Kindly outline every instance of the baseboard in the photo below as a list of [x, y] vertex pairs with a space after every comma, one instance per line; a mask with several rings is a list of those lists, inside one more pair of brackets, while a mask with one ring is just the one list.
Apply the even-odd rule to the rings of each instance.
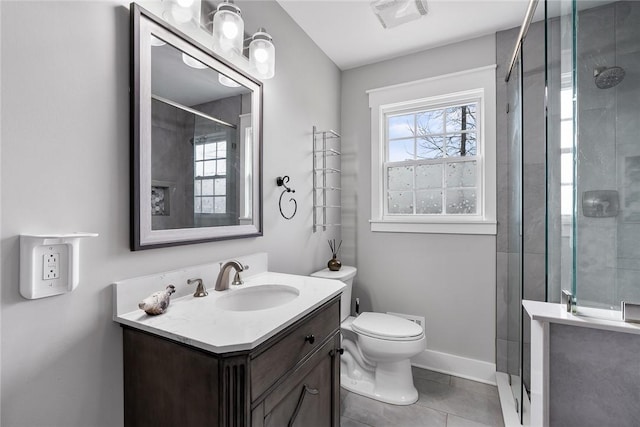
[[477, 360], [454, 355], [430, 350], [425, 351], [411, 358], [411, 364], [417, 367], [447, 374], [491, 385], [496, 385], [496, 364]]

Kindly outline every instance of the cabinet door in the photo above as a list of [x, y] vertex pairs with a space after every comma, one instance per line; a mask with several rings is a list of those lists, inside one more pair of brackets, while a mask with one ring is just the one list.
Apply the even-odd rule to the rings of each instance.
[[339, 393], [335, 393], [334, 388], [339, 388], [339, 376], [335, 375], [335, 362], [338, 358], [336, 351], [339, 338], [337, 336], [324, 345], [285, 382], [270, 393], [264, 403], [264, 427], [333, 427], [337, 418], [334, 414], [339, 413]]

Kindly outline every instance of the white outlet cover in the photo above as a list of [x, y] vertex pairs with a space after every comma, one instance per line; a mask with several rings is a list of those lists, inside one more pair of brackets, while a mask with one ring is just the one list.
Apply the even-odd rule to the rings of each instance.
[[79, 239], [85, 237], [96, 237], [97, 233], [74, 233], [59, 235], [20, 235], [20, 292], [23, 297], [29, 299], [35, 299], [67, 293], [75, 289], [79, 282]]

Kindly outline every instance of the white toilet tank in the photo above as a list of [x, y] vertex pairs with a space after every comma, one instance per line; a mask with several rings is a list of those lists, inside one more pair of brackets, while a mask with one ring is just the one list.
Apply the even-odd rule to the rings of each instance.
[[357, 267], [343, 265], [339, 271], [332, 271], [327, 268], [313, 273], [311, 275], [312, 277], [316, 277], [343, 281], [346, 285], [346, 286], [342, 293], [341, 300], [341, 322], [345, 320], [351, 313], [351, 300], [353, 280], [357, 273]]

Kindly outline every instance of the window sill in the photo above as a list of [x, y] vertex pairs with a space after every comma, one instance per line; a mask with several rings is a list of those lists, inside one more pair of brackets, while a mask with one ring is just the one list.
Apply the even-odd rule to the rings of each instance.
[[497, 223], [494, 221], [454, 221], [424, 222], [408, 221], [404, 220], [400, 221], [370, 220], [371, 232], [417, 233], [452, 234], [489, 235], [497, 235]]

